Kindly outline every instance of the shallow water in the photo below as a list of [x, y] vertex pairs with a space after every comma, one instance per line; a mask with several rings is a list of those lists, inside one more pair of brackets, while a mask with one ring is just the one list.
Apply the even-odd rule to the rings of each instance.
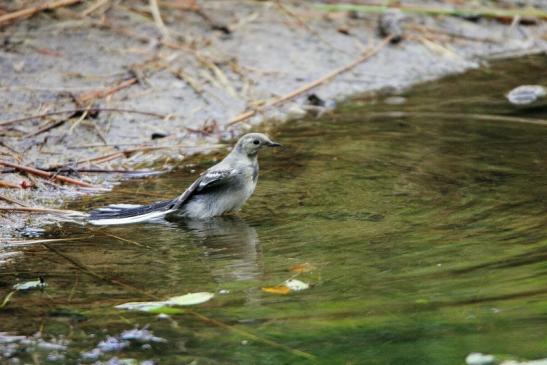
[[[547, 357], [547, 175], [547, 125], [458, 117], [456, 113], [490, 114], [546, 120], [546, 103], [517, 108], [508, 104], [503, 94], [522, 83], [547, 84], [545, 56], [511, 61], [417, 87], [398, 98], [356, 99], [324, 117], [290, 122], [271, 132], [287, 148], [261, 153], [262, 172], [256, 193], [239, 215], [206, 221], [107, 227], [81, 227], [71, 224], [50, 228], [46, 237], [76, 240], [23, 247], [23, 255], [1, 269], [0, 302], [11, 290], [11, 285], [45, 276], [47, 289], [14, 294], [0, 312], [0, 331], [29, 336], [41, 331], [40, 340], [67, 345], [65, 349], [23, 343], [10, 356], [36, 362], [67, 363], [117, 359], [154, 360], [163, 364], [461, 364], [469, 352], [507, 354], [526, 359]], [[217, 157], [212, 154], [169, 175], [126, 183], [113, 193], [81, 202], [70, 208], [85, 209], [115, 202], [142, 203], [174, 196]], [[201, 291], [215, 292], [216, 297], [186, 313], [159, 319], [155, 314], [121, 311], [113, 306], [130, 301], [145, 301]], [[306, 290], [283, 295], [261, 291], [294, 277], [313, 286]], [[164, 342], [147, 337], [116, 347], [124, 331], [145, 327]], [[112, 336], [95, 358], [82, 356]]]

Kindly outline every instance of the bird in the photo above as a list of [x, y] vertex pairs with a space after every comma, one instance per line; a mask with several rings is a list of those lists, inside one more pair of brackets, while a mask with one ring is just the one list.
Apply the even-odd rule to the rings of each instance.
[[259, 166], [257, 158], [258, 152], [265, 147], [278, 147], [282, 145], [273, 141], [266, 135], [261, 133], [248, 133], [241, 137], [227, 156], [220, 162], [205, 171], [180, 195], [176, 198], [147, 205], [139, 205], [123, 204], [111, 205], [91, 211], [88, 217], [88, 222], [94, 225], [114, 225], [147, 222], [152, 222], [169, 218], [198, 219], [207, 219], [240, 210], [253, 193], [257, 184], [259, 172]]

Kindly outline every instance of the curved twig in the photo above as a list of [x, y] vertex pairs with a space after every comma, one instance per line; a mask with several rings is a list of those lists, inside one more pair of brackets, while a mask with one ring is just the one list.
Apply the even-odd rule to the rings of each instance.
[[125, 113], [138, 114], [158, 117], [159, 118], [165, 118], [168, 116], [163, 114], [152, 112], [143, 111], [131, 109], [115, 108], [78, 108], [74, 109], [51, 112], [31, 116], [14, 119], [2, 122], [0, 122], [0, 127], [8, 125], [31, 120], [44, 118], [50, 116], [66, 114], [70, 114], [88, 112], [114, 112]]

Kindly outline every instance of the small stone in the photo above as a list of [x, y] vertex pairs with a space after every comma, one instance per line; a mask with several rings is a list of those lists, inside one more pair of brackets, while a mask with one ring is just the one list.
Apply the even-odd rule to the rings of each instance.
[[465, 360], [467, 365], [489, 365], [494, 363], [496, 358], [492, 355], [479, 353], [472, 353], [467, 356]]
[[405, 18], [404, 14], [398, 9], [391, 9], [380, 15], [378, 22], [378, 32], [382, 37], [386, 37], [391, 36], [391, 43], [397, 43], [402, 40], [404, 35], [404, 31], [401, 23], [402, 23]]
[[510, 103], [517, 105], [525, 105], [530, 104], [534, 102], [538, 99], [547, 95], [547, 90], [545, 87], [538, 85], [522, 85], [518, 87], [511, 90], [506, 96]]

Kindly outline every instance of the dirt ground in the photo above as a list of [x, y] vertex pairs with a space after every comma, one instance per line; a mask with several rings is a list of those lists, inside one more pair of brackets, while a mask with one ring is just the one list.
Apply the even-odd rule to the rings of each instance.
[[[43, 169], [92, 184], [94, 188], [83, 188], [18, 172], [5, 165], [0, 181], [0, 206], [7, 207], [27, 206], [55, 208], [80, 195], [100, 192], [126, 177], [126, 173], [104, 173], [108, 170], [160, 169], [172, 167], [191, 154], [218, 149], [220, 141], [228, 141], [250, 129], [267, 130], [270, 121], [297, 118], [319, 107], [310, 105], [309, 95], [316, 94], [329, 105], [359, 93], [380, 91], [395, 94], [411, 85], [483, 65], [488, 59], [544, 52], [547, 48], [545, 21], [481, 17], [431, 16], [417, 14], [393, 15], [404, 30], [403, 40], [398, 44], [385, 43], [377, 28], [380, 15], [341, 11], [326, 11], [319, 2], [283, 1], [159, 1], [160, 19], [155, 18], [148, 1], [99, 0], [84, 2], [39, 13], [32, 17], [0, 25], [0, 160]], [[52, 217], [0, 211], [0, 239], [21, 235], [26, 226], [52, 221]], [[377, 53], [331, 80], [274, 106], [270, 104], [358, 59], [372, 47]], [[8, 6], [0, 4], [0, 16], [33, 3], [28, 1], [16, 1]], [[89, 110], [18, 121], [13, 119], [73, 109]], [[237, 117], [246, 112], [254, 116], [237, 122]]]

